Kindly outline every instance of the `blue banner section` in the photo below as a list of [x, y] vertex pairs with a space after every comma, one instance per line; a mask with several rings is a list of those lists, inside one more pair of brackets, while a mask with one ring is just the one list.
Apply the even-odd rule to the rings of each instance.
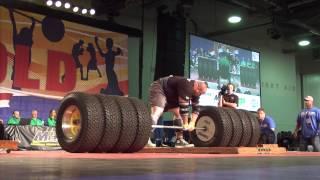
[[0, 119], [4, 119], [4, 124], [7, 124], [8, 119], [12, 116], [12, 112], [16, 110], [20, 111], [20, 117], [28, 119], [30, 119], [32, 110], [34, 109], [38, 110], [38, 118], [42, 119], [42, 120], [46, 121], [49, 115], [49, 110], [52, 109], [57, 109], [59, 105], [60, 101], [59, 100], [49, 99], [41, 97], [29, 96], [12, 96], [9, 102], [9, 107], [4, 107], [0, 108]]

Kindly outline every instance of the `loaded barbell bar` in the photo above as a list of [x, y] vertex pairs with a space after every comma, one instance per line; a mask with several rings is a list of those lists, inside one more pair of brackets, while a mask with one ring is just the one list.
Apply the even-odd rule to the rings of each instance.
[[[185, 129], [181, 126], [172, 126], [158, 125], [152, 125], [152, 128], [156, 128], [167, 129], [180, 129], [184, 130]], [[198, 130], [206, 130], [206, 128], [204, 127], [196, 127], [193, 129]]]
[[[178, 129], [187, 130], [189, 129], [185, 129], [181, 126], [173, 126], [157, 125], [152, 125], [152, 128], [168, 129]], [[73, 127], [71, 125], [63, 124], [62, 123], [62, 128], [69, 128]], [[198, 130], [207, 130], [207, 128], [203, 127], [196, 127], [193, 129]]]

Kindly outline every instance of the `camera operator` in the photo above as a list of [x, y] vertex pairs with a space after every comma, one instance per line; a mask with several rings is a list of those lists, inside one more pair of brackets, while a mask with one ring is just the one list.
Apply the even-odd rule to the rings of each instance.
[[224, 107], [235, 108], [235, 110], [238, 106], [238, 97], [235, 93], [234, 95], [234, 85], [232, 83], [228, 83], [225, 91], [224, 87], [221, 88], [221, 92], [219, 94], [219, 98], [218, 107]]

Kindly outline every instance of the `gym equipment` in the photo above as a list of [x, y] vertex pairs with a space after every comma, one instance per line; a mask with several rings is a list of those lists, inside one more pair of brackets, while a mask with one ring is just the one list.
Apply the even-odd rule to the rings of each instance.
[[[183, 127], [179, 126], [152, 125], [149, 109], [142, 101], [136, 98], [128, 97], [105, 95], [101, 94], [97, 95], [88, 94], [81, 92], [72, 92], [65, 96], [62, 100], [58, 111], [57, 118], [56, 132], [58, 141], [61, 147], [68, 152], [135, 152], [141, 150], [147, 144], [152, 128], [175, 129], [183, 129]], [[249, 146], [255, 146], [259, 140], [260, 134], [260, 128], [257, 118], [251, 113], [244, 110], [230, 109], [214, 107], [205, 107], [200, 113], [196, 123], [196, 127], [194, 131], [190, 132], [190, 138], [193, 144], [198, 147], [205, 147], [218, 146], [222, 147]]]
[[[189, 130], [187, 129], [182, 128], [184, 127], [178, 126], [172, 126], [158, 125], [152, 125], [152, 128], [156, 128], [169, 129], [174, 129]], [[204, 127], [195, 127], [195, 130], [205, 130], [208, 128]]]

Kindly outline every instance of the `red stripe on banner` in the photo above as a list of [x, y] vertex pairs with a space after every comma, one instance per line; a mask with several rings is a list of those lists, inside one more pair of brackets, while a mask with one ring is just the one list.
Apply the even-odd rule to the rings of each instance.
[[12, 97], [12, 93], [0, 93], [0, 100], [8, 100]]

